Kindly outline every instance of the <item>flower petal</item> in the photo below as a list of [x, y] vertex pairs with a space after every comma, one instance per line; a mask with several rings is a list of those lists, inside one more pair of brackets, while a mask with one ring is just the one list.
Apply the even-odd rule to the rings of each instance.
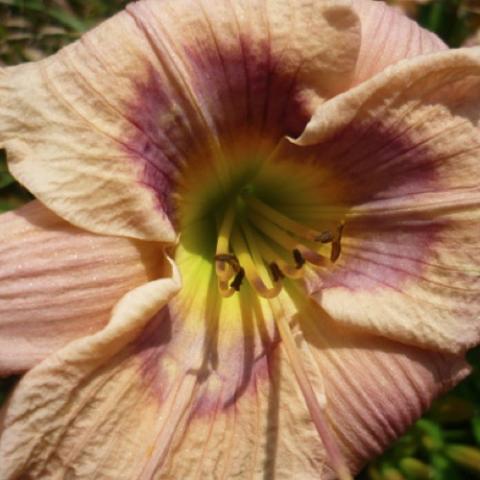
[[325, 185], [336, 185], [340, 200], [321, 207], [327, 217], [345, 219], [346, 223], [342, 254], [333, 271], [319, 277], [310, 287], [319, 302], [334, 318], [404, 342], [457, 352], [477, 344], [480, 337], [480, 276], [478, 232], [480, 216], [480, 190], [477, 180], [480, 150], [478, 124], [480, 76], [480, 50], [466, 49], [422, 57], [401, 63], [319, 108], [315, 116], [296, 143], [303, 146], [294, 150], [297, 160], [316, 163], [326, 170]]
[[446, 45], [434, 34], [422, 28], [414, 21], [407, 17], [399, 11], [382, 2], [370, 0], [354, 0], [354, 7], [361, 20], [362, 30], [362, 42], [357, 63], [357, 68], [355, 74], [355, 84], [362, 82], [389, 66], [402, 60], [419, 55], [447, 49]]
[[[159, 478], [273, 478], [336, 479], [313, 424], [282, 344], [275, 342], [261, 354], [243, 365], [242, 376], [233, 365], [219, 363], [217, 375], [205, 373], [186, 421], [181, 424], [169, 447], [169, 454], [147, 472], [157, 474]], [[358, 472], [365, 462], [382, 451], [428, 408], [432, 399], [466, 376], [470, 369], [460, 357], [429, 352], [341, 327], [312, 304], [309, 312], [301, 309], [294, 317], [300, 324], [295, 333], [311, 380], [326, 410], [326, 414], [352, 472]], [[252, 318], [258, 328], [271, 321], [266, 307], [261, 314]], [[232, 405], [230, 393], [232, 380], [244, 386], [237, 391]], [[244, 341], [244, 352], [250, 351], [253, 347], [247, 337]], [[250, 303], [252, 310], [256, 309], [254, 300]]]
[[[51, 356], [24, 376], [4, 408], [4, 415], [2, 421], [3, 433], [0, 439], [0, 477], [5, 478], [16, 478], [28, 473], [29, 478], [49, 478], [61, 472], [81, 478], [135, 478], [124, 474], [130, 468], [122, 469], [135, 459], [127, 451], [116, 447], [112, 443], [121, 435], [122, 446], [127, 444], [145, 447], [142, 438], [143, 430], [148, 430], [152, 421], [147, 403], [145, 409], [139, 410], [139, 401], [145, 398], [143, 385], [139, 385], [138, 367], [134, 369], [126, 347], [141, 331], [150, 318], [161, 308], [179, 288], [179, 276], [174, 272], [173, 277], [150, 282], [126, 294], [115, 307], [109, 324], [98, 333], [75, 341]], [[113, 455], [105, 459], [105, 452]], [[93, 445], [91, 433], [95, 432]], [[138, 423], [139, 416], [144, 420]]]
[[[140, 336], [131, 343], [145, 319], [161, 305], [151, 301], [161, 288], [171, 291], [174, 282], [162, 280], [136, 290], [117, 307], [111, 323], [101, 333], [74, 342], [27, 374], [14, 392], [4, 412], [2, 436], [0, 440], [1, 478], [16, 478], [28, 472], [30, 478], [51, 478], [60, 474], [83, 478], [130, 480], [134, 478], [225, 478], [264, 477], [266, 473], [273, 478], [332, 479], [332, 473], [281, 345], [263, 329], [273, 320], [264, 301], [249, 301], [236, 311], [223, 303], [218, 310], [198, 310], [194, 298], [186, 317], [179, 317], [182, 300], [174, 299], [148, 325]], [[310, 356], [308, 371], [319, 394], [326, 395], [326, 412], [352, 468], [356, 471], [366, 459], [377, 453], [406, 428], [429, 404], [431, 398], [463, 377], [469, 371], [460, 357], [428, 352], [340, 327], [312, 303], [295, 317], [303, 334], [297, 329], [296, 336], [304, 338], [301, 349]], [[219, 326], [217, 340], [201, 333], [191, 336], [191, 327], [198, 323], [200, 314], [202, 322]], [[139, 317], [134, 304], [148, 304]]]
[[161, 275], [163, 264], [163, 253], [159, 246], [116, 238], [99, 236], [81, 231], [67, 223], [35, 201], [15, 211], [0, 216], [1, 233], [0, 238], [0, 374], [17, 373], [28, 369], [75, 338], [92, 333], [102, 328], [109, 319], [111, 308], [126, 292], [137, 286]]
[[316, 2], [304, 0], [291, 4], [282, 0], [267, 2], [257, 0], [206, 2], [184, 0], [146, 1], [131, 4], [128, 8], [56, 55], [40, 62], [2, 70], [0, 74], [0, 145], [6, 147], [11, 170], [16, 177], [51, 209], [71, 223], [93, 232], [159, 241], [173, 241], [175, 237], [171, 224], [174, 207], [172, 192], [189, 162], [218, 158], [229, 144], [229, 156], [243, 129], [259, 132], [259, 125], [275, 129], [276, 136], [301, 132], [312, 111], [312, 106], [348, 87], [355, 67], [360, 35], [358, 19], [347, 0]]
[[469, 368], [463, 359], [459, 356], [428, 351], [350, 329], [338, 323], [319, 309], [311, 308], [300, 312], [299, 323], [306, 341], [318, 363], [324, 381], [327, 400], [326, 409], [340, 444], [353, 471], [358, 471], [367, 461], [381, 452], [406, 430], [429, 406], [433, 398], [452, 387], [469, 373]]

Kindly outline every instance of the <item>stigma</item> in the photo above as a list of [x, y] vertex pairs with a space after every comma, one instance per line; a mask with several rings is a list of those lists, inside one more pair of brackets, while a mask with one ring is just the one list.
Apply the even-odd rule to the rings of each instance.
[[276, 297], [281, 292], [285, 279], [302, 279], [308, 268], [324, 268], [337, 261], [341, 254], [341, 241], [345, 223], [340, 221], [335, 231], [327, 230], [316, 230], [293, 219], [259, 199], [247, 193], [241, 193], [228, 204], [218, 222], [218, 234], [214, 259], [219, 293], [226, 298], [240, 291], [244, 282], [248, 282], [259, 296], [269, 299]]

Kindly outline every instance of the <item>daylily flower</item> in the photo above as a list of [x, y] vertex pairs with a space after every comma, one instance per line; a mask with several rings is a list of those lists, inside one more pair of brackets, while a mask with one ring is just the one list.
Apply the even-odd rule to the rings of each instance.
[[72, 45], [43, 61], [0, 70], [0, 146], [6, 148], [11, 171], [40, 201], [2, 217], [0, 261], [1, 365], [3, 373], [26, 371], [3, 410], [0, 455], [0, 478], [178, 479], [210, 478], [345, 479], [397, 437], [429, 404], [433, 397], [469, 373], [463, 353], [479, 341], [480, 310], [478, 140], [480, 53], [476, 48], [449, 52], [439, 40], [385, 5], [368, 0], [230, 1], [147, 0], [134, 4]]

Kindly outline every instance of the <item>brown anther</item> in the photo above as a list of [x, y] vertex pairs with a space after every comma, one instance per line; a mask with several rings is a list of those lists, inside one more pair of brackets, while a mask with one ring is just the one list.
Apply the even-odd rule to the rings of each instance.
[[337, 235], [335, 239], [333, 240], [330, 258], [331, 262], [333, 263], [337, 261], [341, 253], [341, 240], [343, 232], [344, 226], [343, 222], [342, 224], [341, 223], [337, 228]]
[[294, 249], [292, 252], [293, 256], [294, 259], [296, 264], [296, 268], [298, 269], [302, 268], [305, 263], [306, 263], [305, 259], [301, 253], [298, 249]]
[[239, 271], [238, 271], [230, 285], [231, 289], [232, 288], [238, 292], [240, 289], [242, 283], [245, 276], [245, 272], [243, 268], [239, 266]]
[[238, 260], [236, 256], [232, 254], [216, 254], [214, 257], [215, 260], [220, 262], [224, 262], [228, 264], [232, 267], [235, 272], [239, 272], [240, 270], [240, 266]]
[[321, 233], [315, 239], [315, 241], [322, 243], [330, 243], [334, 240], [334, 236], [332, 232], [330, 231], [324, 231]]
[[338, 240], [334, 240], [332, 243], [331, 253], [330, 258], [331, 262], [333, 263], [337, 261], [341, 253], [341, 245], [339, 241]]
[[284, 275], [277, 263], [273, 262], [272, 262], [269, 267], [272, 274], [272, 279], [273, 277], [274, 282], [277, 282], [283, 278], [284, 278]]
[[345, 224], [343, 223], [341, 223], [337, 228], [337, 237], [338, 241], [340, 241], [342, 236]]

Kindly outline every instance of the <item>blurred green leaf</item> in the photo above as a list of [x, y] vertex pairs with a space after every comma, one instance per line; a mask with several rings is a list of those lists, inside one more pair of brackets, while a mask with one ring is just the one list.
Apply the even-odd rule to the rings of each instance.
[[465, 480], [458, 471], [453, 463], [447, 458], [442, 454], [435, 454], [431, 456], [431, 461], [433, 468], [433, 476], [432, 480]]
[[424, 418], [416, 422], [415, 428], [420, 432], [422, 445], [429, 451], [437, 451], [442, 449], [444, 445], [443, 433], [441, 427], [436, 423], [428, 419]]
[[428, 465], [421, 461], [415, 458], [411, 457], [407, 457], [402, 459], [399, 463], [400, 470], [405, 474], [408, 480], [428, 480], [432, 478], [433, 472], [432, 468]]
[[387, 480], [406, 480], [405, 478], [399, 470], [392, 466], [387, 465], [382, 468], [381, 475], [382, 475], [382, 479]]
[[474, 447], [467, 445], [448, 445], [445, 449], [446, 455], [452, 460], [459, 465], [480, 474], [480, 448]]
[[469, 421], [473, 416], [475, 411], [474, 404], [469, 400], [451, 395], [442, 399], [441, 399], [434, 404], [429, 414], [429, 418], [437, 422], [444, 424], [456, 424]]
[[477, 412], [472, 420], [472, 429], [475, 440], [478, 445], [480, 445], [480, 412]]

